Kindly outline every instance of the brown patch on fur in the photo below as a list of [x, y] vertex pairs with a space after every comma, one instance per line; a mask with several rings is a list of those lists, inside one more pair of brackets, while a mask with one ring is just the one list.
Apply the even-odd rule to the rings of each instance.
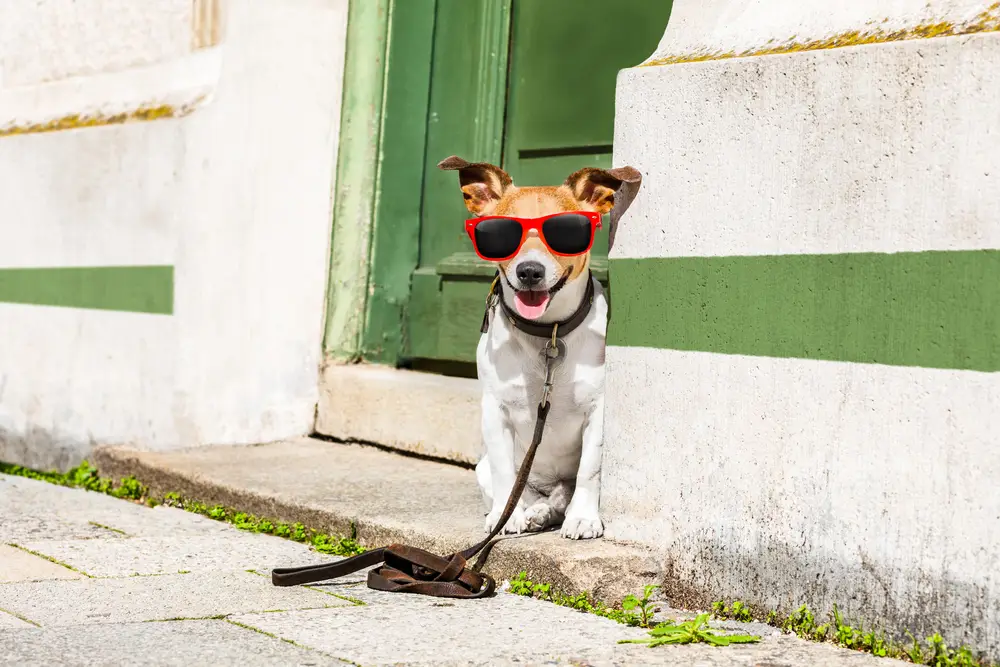
[[[571, 191], [563, 186], [541, 186], [539, 187], [510, 188], [498, 202], [492, 215], [505, 215], [513, 217], [536, 218], [562, 212], [594, 209], [580, 204], [573, 196]], [[570, 257], [552, 254], [546, 247], [535, 231], [530, 231], [519, 253], [535, 249], [551, 257], [553, 261], [559, 265], [562, 272], [570, 271], [568, 281], [584, 275], [589, 264], [589, 253]], [[500, 264], [503, 272], [516, 257]]]
[[602, 215], [610, 212], [614, 204], [615, 193], [619, 190], [624, 182], [633, 183], [641, 182], [641, 174], [635, 169], [631, 167], [623, 167], [607, 170], [588, 167], [575, 172], [568, 177], [564, 185], [570, 189], [578, 200], [587, 202], [592, 206], [591, 210], [599, 211]]
[[475, 215], [487, 215], [496, 203], [512, 185], [512, 180], [506, 172], [497, 166], [487, 163], [470, 163], [463, 159], [456, 156], [452, 156], [440, 162], [437, 166], [444, 170], [458, 170], [461, 189], [464, 196], [466, 207]]

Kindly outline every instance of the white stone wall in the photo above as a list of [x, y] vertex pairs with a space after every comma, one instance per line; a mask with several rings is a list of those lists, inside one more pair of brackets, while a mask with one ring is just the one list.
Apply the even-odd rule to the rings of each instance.
[[137, 3], [126, 0], [11, 0], [0, 5], [0, 136], [105, 122], [117, 116], [156, 109], [159, 116], [180, 116], [209, 101], [219, 80], [226, 0], [163, 0], [151, 3]]
[[[0, 268], [31, 267], [173, 265], [175, 278], [173, 316], [0, 303], [0, 460], [61, 468], [79, 461], [95, 444], [120, 443], [153, 450], [207, 444], [262, 442], [310, 431], [316, 402], [347, 13], [347, 0], [229, 0], [221, 13], [204, 0], [153, 3], [139, 12], [133, 2], [90, 0], [83, 2], [9, 0], [2, 5], [4, 38], [0, 110], [12, 131], [0, 139]], [[179, 118], [101, 125], [108, 99], [110, 113], [147, 104], [196, 102]], [[37, 127], [67, 113], [96, 119], [95, 126], [39, 132]], [[9, 113], [16, 98], [19, 113]]]
[[[824, 618], [835, 603], [851, 617], [920, 636], [940, 630], [951, 645], [965, 643], [1000, 656], [1000, 496], [996, 482], [1000, 475], [1000, 373], [981, 369], [746, 354], [709, 339], [699, 348], [623, 344], [625, 333], [607, 349], [608, 409], [601, 503], [609, 537], [654, 544], [666, 561], [668, 595], [701, 604], [725, 597], [787, 612], [806, 602]], [[642, 189], [620, 223], [611, 257], [612, 331], [629, 329], [623, 278], [656, 262], [747, 257], [781, 266], [783, 256], [870, 253], [888, 266], [896, 252], [994, 251], [1000, 248], [1000, 15], [1000, 6], [983, 1], [916, 1], [784, 2], [780, 0], [676, 0], [670, 26], [649, 65], [621, 72], [618, 85], [614, 163], [633, 165], [645, 174]], [[823, 301], [809, 305], [867, 321], [866, 303]], [[698, 314], [696, 303], [683, 313], [663, 313], [661, 332], [688, 325]], [[996, 285], [982, 284], [983, 317], [995, 317]], [[671, 284], [651, 284], [643, 291], [646, 306], [671, 291]], [[921, 308], [920, 295], [905, 294], [906, 275], [895, 275], [897, 293]]]

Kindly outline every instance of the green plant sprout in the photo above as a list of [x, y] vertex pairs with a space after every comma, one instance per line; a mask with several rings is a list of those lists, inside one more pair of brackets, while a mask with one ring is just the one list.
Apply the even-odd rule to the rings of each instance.
[[[830, 616], [830, 622], [819, 624], [807, 605], [802, 605], [782, 620], [774, 609], [766, 614], [764, 622], [783, 631], [811, 641], [828, 642], [852, 650], [866, 652], [878, 657], [887, 657], [904, 660], [920, 665], [930, 665], [934, 667], [989, 667], [993, 664], [984, 658], [977, 658], [968, 647], [950, 648], [938, 632], [925, 638], [924, 645], [910, 632], [905, 633], [911, 643], [908, 647], [892, 640], [884, 631], [872, 627], [865, 629], [863, 621], [858, 621], [853, 625], [847, 621], [835, 603]], [[730, 607], [723, 601], [716, 601], [712, 606], [713, 614], [720, 619], [752, 620], [752, 614], [747, 607], [737, 600]]]
[[727, 646], [733, 644], [755, 643], [760, 641], [760, 636], [735, 634], [729, 635], [718, 634], [710, 629], [707, 624], [710, 614], [704, 612], [692, 620], [679, 623], [663, 623], [649, 630], [649, 638], [619, 640], [618, 644], [646, 644], [651, 648], [663, 645], [674, 644], [706, 643], [715, 646]]
[[643, 594], [641, 599], [631, 594], [625, 597], [622, 603], [622, 609], [626, 612], [634, 612], [636, 609], [639, 616], [639, 625], [645, 628], [649, 627], [654, 613], [660, 609], [651, 602], [651, 597], [654, 591], [660, 587], [656, 585], [646, 585], [643, 590]]
[[718, 601], [712, 604], [712, 612], [715, 617], [724, 620], [734, 620], [742, 622], [751, 622], [753, 619], [752, 611], [742, 602], [738, 600], [733, 602], [731, 607], [727, 607], [724, 601]]

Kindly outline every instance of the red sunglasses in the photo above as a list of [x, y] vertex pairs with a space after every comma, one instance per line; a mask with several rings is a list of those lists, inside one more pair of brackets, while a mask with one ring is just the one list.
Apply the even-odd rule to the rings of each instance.
[[597, 212], [576, 211], [558, 213], [536, 218], [522, 218], [506, 216], [480, 216], [466, 221], [466, 230], [473, 244], [474, 250], [480, 258], [489, 261], [506, 261], [517, 254], [531, 230], [536, 230], [545, 246], [554, 254], [564, 256], [573, 256], [586, 253], [591, 249], [596, 231], [601, 225], [601, 214]]

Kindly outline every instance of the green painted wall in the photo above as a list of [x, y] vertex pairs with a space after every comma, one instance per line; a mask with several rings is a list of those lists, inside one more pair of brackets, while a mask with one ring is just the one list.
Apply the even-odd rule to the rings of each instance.
[[126, 266], [120, 267], [26, 268], [0, 269], [0, 302], [50, 306], [172, 315], [174, 307], [174, 266]]
[[610, 275], [615, 297], [608, 344], [777, 357], [788, 357], [983, 371], [1000, 371], [1000, 250], [976, 251], [936, 251], [887, 254], [874, 253], [737, 257], [619, 259], [610, 261]]

